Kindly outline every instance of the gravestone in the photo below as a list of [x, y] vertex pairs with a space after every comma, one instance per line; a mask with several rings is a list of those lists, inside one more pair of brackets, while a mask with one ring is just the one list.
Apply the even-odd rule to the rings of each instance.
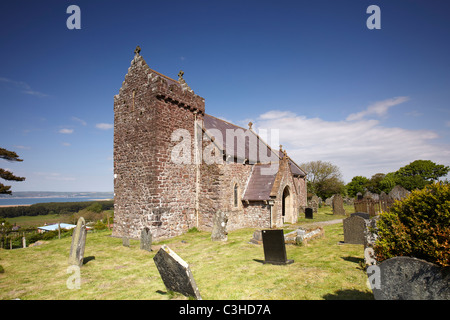
[[290, 264], [294, 262], [294, 260], [288, 260], [286, 256], [285, 240], [283, 230], [262, 230], [263, 247], [265, 259], [264, 263], [279, 265], [283, 265]]
[[213, 227], [211, 236], [211, 240], [216, 241], [227, 241], [227, 236], [228, 232], [226, 230], [228, 219], [227, 215], [225, 212], [221, 211], [217, 211], [214, 215], [213, 220]]
[[397, 200], [401, 200], [407, 197], [410, 193], [411, 192], [407, 190], [399, 185], [396, 185], [389, 193], [389, 195], [392, 199]]
[[343, 206], [343, 199], [341, 195], [339, 194], [335, 194], [332, 201], [332, 211], [334, 215], [345, 215], [346, 213]]
[[255, 230], [253, 234], [253, 236], [249, 243], [256, 244], [262, 244], [262, 231], [260, 230]]
[[305, 218], [308, 219], [313, 219], [313, 209], [308, 207], [306, 208], [305, 209]]
[[380, 217], [381, 216], [376, 216], [373, 218], [365, 220], [366, 224], [364, 235], [364, 247], [365, 251], [364, 258], [365, 264], [366, 266], [376, 264], [376, 258], [375, 253], [373, 248], [378, 236], [377, 234], [378, 232], [377, 223]]
[[130, 246], [129, 238], [128, 237], [124, 237], [123, 236], [122, 241], [123, 246], [127, 247], [131, 247]]
[[364, 219], [370, 219], [370, 217], [369, 213], [361, 212], [355, 212], [357, 213], [352, 213], [351, 216], [359, 216]]
[[344, 239], [344, 243], [353, 244], [365, 244], [365, 235], [366, 223], [365, 219], [357, 215], [353, 215], [343, 220]]
[[388, 259], [366, 271], [376, 300], [450, 300], [450, 276], [449, 267], [443, 268], [435, 264], [416, 258], [400, 256]]
[[149, 228], [147, 227], [146, 227], [141, 230], [140, 239], [140, 249], [150, 251], [148, 252], [152, 251], [151, 247], [152, 243], [152, 234]]
[[75, 265], [81, 267], [83, 263], [84, 254], [86, 239], [87, 232], [85, 220], [82, 216], [78, 220], [77, 225], [73, 232], [72, 236], [72, 240], [69, 258], [69, 265]]
[[153, 259], [159, 272], [164, 284], [168, 291], [172, 291], [180, 293], [188, 297], [192, 297], [198, 300], [202, 299], [188, 264], [167, 246], [163, 245]]
[[320, 199], [317, 195], [313, 195], [311, 200], [310, 201], [310, 206], [313, 210], [314, 213], [317, 213], [318, 211], [319, 206], [320, 202]]

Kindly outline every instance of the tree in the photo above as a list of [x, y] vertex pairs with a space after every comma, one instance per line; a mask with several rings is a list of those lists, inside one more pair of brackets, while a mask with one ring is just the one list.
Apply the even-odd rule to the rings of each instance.
[[416, 160], [405, 166], [401, 168], [394, 174], [396, 182], [407, 190], [422, 189], [427, 185], [439, 180], [440, 177], [447, 175], [450, 170], [450, 167], [442, 165], [439, 165], [429, 160]]
[[[3, 148], [0, 148], [0, 159], [3, 159], [9, 161], [13, 161], [20, 162], [24, 160], [20, 159], [19, 158], [19, 157], [15, 152], [7, 150]], [[4, 169], [0, 168], [0, 178], [1, 178], [8, 181], [23, 181], [26, 179], [23, 177], [18, 177], [16, 176], [11, 172]], [[10, 190], [11, 186], [7, 186], [0, 183], [0, 194], [9, 194], [13, 193]]]
[[351, 197], [356, 197], [356, 195], [359, 191], [362, 194], [364, 194], [367, 188], [370, 181], [369, 179], [363, 176], [357, 176], [353, 177], [351, 182], [349, 182], [346, 186], [348, 195]]
[[301, 167], [307, 172], [308, 192], [313, 193], [320, 197], [324, 199], [329, 197], [335, 194], [344, 192], [344, 183], [342, 179], [342, 175], [339, 168], [331, 163], [318, 160], [302, 164]]

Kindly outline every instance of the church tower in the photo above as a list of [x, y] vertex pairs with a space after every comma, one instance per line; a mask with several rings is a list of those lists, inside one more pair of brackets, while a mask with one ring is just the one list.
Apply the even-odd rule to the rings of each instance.
[[[138, 47], [118, 94], [114, 96], [114, 170], [115, 216], [113, 236], [122, 237], [138, 238], [142, 229], [148, 227], [152, 233], [154, 239], [165, 239], [181, 234], [195, 226], [198, 217], [199, 169], [195, 162], [195, 145], [196, 121], [202, 121], [205, 111], [205, 103], [203, 98], [195, 94], [184, 81], [182, 71], [178, 74], [179, 79], [175, 80], [151, 69], [140, 55], [140, 48]], [[190, 163], [175, 163], [172, 159], [173, 149], [183, 138], [173, 133], [181, 132], [189, 135], [191, 140], [184, 151], [190, 153]]]

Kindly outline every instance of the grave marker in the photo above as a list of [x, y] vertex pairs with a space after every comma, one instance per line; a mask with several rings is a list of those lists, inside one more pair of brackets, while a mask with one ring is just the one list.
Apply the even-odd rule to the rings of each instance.
[[378, 279], [368, 272], [369, 280], [372, 276], [375, 280], [372, 284], [372, 289], [375, 300], [450, 300], [450, 274], [444, 271], [445, 269], [435, 264], [416, 258], [399, 256], [384, 261], [372, 270], [379, 273]]
[[149, 228], [147, 227], [146, 227], [142, 229], [140, 237], [140, 249], [150, 251], [148, 252], [152, 251], [151, 247], [152, 243], [152, 234]]
[[225, 212], [221, 211], [217, 211], [214, 215], [213, 220], [213, 227], [211, 236], [211, 240], [216, 241], [227, 241], [227, 235], [228, 233], [226, 229], [228, 220], [227, 214]]
[[346, 213], [343, 206], [343, 199], [341, 195], [339, 194], [335, 194], [332, 201], [332, 211], [334, 215], [345, 215]]
[[305, 218], [308, 219], [313, 219], [313, 208], [311, 208], [307, 207], [306, 209], [305, 207]]
[[353, 244], [364, 244], [365, 240], [366, 220], [360, 216], [356, 215], [353, 215], [343, 220], [344, 239], [344, 243]]
[[295, 260], [288, 260], [286, 256], [286, 252], [284, 235], [283, 230], [262, 230], [262, 234], [264, 253], [265, 259], [264, 263], [279, 265], [291, 264]]
[[73, 232], [72, 236], [72, 240], [69, 258], [69, 265], [76, 265], [80, 267], [83, 265], [84, 252], [85, 248], [86, 238], [87, 232], [85, 219], [81, 216], [78, 220], [77, 225]]
[[180, 293], [188, 297], [193, 297], [198, 300], [202, 299], [188, 264], [167, 246], [163, 245], [153, 259], [160, 274], [164, 284], [168, 290]]

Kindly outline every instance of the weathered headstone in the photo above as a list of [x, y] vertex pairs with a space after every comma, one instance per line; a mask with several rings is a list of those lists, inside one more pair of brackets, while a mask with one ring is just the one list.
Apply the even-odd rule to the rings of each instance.
[[411, 192], [407, 190], [399, 185], [396, 185], [389, 193], [389, 195], [392, 199], [397, 200], [401, 200], [407, 197], [410, 193]]
[[228, 220], [227, 214], [225, 212], [221, 211], [217, 211], [214, 215], [213, 220], [213, 227], [211, 236], [211, 240], [216, 241], [227, 241], [227, 235], [228, 233], [226, 229]]
[[313, 219], [313, 209], [308, 207], [306, 208], [305, 209], [305, 218], [308, 219]]
[[265, 259], [264, 263], [266, 263], [278, 265], [282, 265], [289, 264], [294, 262], [294, 260], [288, 260], [286, 256], [285, 239], [283, 230], [262, 230], [263, 247]]
[[151, 247], [152, 243], [152, 234], [149, 228], [147, 227], [146, 227], [141, 230], [140, 239], [140, 249], [150, 251], [148, 252], [152, 251]]
[[365, 244], [365, 236], [366, 223], [365, 219], [357, 215], [353, 215], [343, 220], [344, 239], [344, 243], [353, 244]]
[[253, 234], [253, 236], [251, 240], [250, 239], [250, 243], [257, 244], [262, 244], [262, 231], [260, 230], [255, 230]]
[[370, 217], [369, 213], [361, 212], [354, 212], [356, 213], [352, 213], [351, 216], [359, 216], [364, 219], [370, 219]]
[[309, 200], [310, 205], [308, 206], [312, 208], [314, 213], [317, 213], [318, 211], [319, 205], [321, 200], [320, 199], [317, 195], [313, 195], [310, 201]]
[[77, 225], [73, 232], [72, 236], [72, 240], [69, 258], [69, 265], [76, 265], [80, 267], [83, 265], [83, 261], [85, 248], [86, 238], [87, 232], [85, 219], [81, 216], [78, 220]]
[[130, 246], [129, 238], [127, 237], [122, 237], [122, 242], [123, 246], [127, 247], [131, 247]]
[[164, 284], [168, 290], [180, 293], [188, 297], [193, 297], [198, 300], [202, 299], [188, 264], [167, 246], [163, 245], [153, 259], [160, 274]]
[[335, 194], [332, 201], [332, 211], [334, 215], [345, 215], [346, 213], [343, 206], [343, 199], [341, 195], [339, 194]]
[[449, 267], [444, 268], [429, 262], [420, 259], [409, 257], [395, 257], [387, 260], [367, 270], [367, 274], [376, 300], [450, 300], [450, 276]]
[[373, 248], [377, 239], [378, 235], [378, 231], [377, 224], [380, 216], [376, 216], [365, 220], [366, 224], [364, 235], [364, 260], [366, 266], [372, 265], [377, 263], [375, 253]]

